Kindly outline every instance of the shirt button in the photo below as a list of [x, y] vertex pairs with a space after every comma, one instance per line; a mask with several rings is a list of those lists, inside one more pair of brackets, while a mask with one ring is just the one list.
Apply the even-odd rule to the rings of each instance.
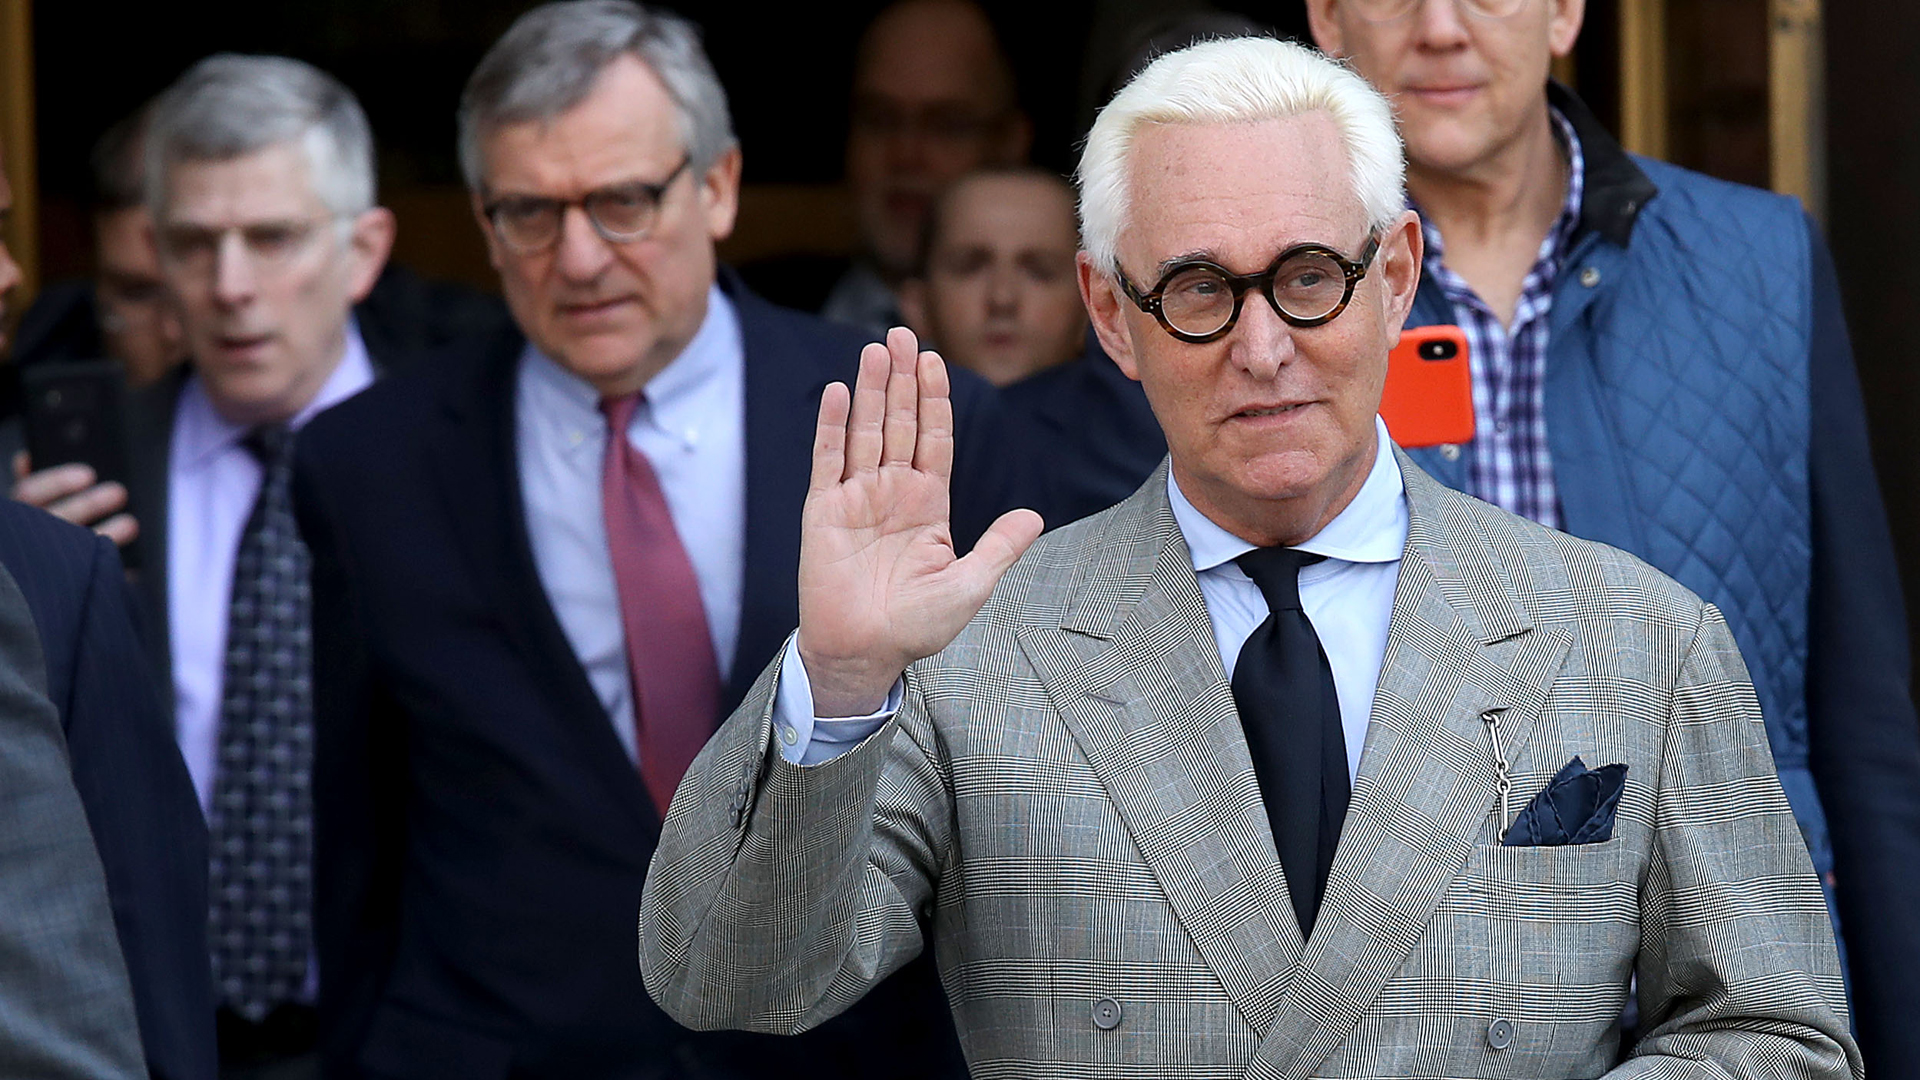
[[1508, 421], [1504, 420], [1500, 420], [1495, 423], [1495, 431], [1502, 434], [1508, 432], [1510, 426]]
[[789, 746], [796, 745], [798, 736], [796, 729], [791, 725], [781, 725], [780, 730], [781, 738], [784, 743]]
[[1120, 1003], [1111, 998], [1102, 998], [1094, 1003], [1092, 1009], [1093, 1020], [1097, 1027], [1103, 1030], [1111, 1030], [1121, 1023], [1123, 1015]]
[[1589, 288], [1597, 286], [1601, 279], [1601, 273], [1596, 267], [1588, 266], [1581, 271], [1579, 279], [1582, 285]]
[[1486, 1037], [1488, 1045], [1495, 1050], [1504, 1050], [1511, 1045], [1513, 1038], [1513, 1026], [1507, 1019], [1497, 1019], [1489, 1026]]
[[1458, 460], [1461, 454], [1461, 447], [1457, 444], [1443, 444], [1439, 447], [1439, 451], [1443, 459], [1450, 462]]

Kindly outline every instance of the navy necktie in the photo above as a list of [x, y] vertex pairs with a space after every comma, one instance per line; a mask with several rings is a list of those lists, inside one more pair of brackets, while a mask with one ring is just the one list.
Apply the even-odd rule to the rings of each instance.
[[255, 430], [244, 443], [263, 465], [262, 486], [239, 542], [234, 567], [224, 665], [216, 773], [209, 817], [210, 947], [217, 999], [245, 1018], [258, 1022], [279, 1004], [296, 1000], [305, 985], [311, 949], [311, 767], [313, 746], [309, 556], [294, 522], [291, 492], [291, 432], [278, 426]]
[[1238, 656], [1232, 688], [1295, 911], [1303, 936], [1311, 934], [1347, 808], [1350, 794], [1345, 740], [1331, 667], [1312, 624], [1303, 611], [1298, 589], [1299, 570], [1323, 557], [1288, 548], [1259, 548], [1235, 560], [1261, 590], [1271, 612], [1247, 639]]

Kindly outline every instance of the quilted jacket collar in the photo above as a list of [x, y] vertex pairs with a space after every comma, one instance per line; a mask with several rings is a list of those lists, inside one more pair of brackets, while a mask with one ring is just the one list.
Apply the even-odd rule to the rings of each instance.
[[1579, 234], [1593, 231], [1618, 247], [1626, 247], [1640, 212], [1659, 189], [1571, 89], [1555, 80], [1547, 86], [1548, 102], [1565, 116], [1574, 129], [1585, 157], [1584, 196]]

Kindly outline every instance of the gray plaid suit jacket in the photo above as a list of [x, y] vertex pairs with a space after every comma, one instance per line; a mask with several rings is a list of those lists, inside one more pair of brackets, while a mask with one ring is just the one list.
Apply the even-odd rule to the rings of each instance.
[[[975, 1077], [1376, 1078], [1599, 1077], [1614, 1064], [1630, 975], [1637, 974], [1644, 1039], [1614, 1077], [1860, 1077], [1826, 912], [1775, 774], [1749, 677], [1719, 611], [1626, 553], [1544, 529], [1441, 486], [1400, 456], [1412, 516], [1382, 673], [1350, 808], [1313, 938], [1303, 944], [1188, 550], [1166, 503], [1165, 466], [1127, 503], [1041, 538], [953, 645], [910, 668], [899, 715], [855, 750], [821, 766], [793, 767], [770, 747], [778, 661], [695, 761], [673, 804], [644, 890], [640, 956], [647, 987], [667, 1012], [692, 1027], [803, 1030], [841, 1009], [931, 940]], [[1612, 840], [1584, 846], [1503, 847], [1495, 771], [1482, 717], [1494, 709], [1514, 775], [1513, 814], [1570, 758], [1630, 766]]]

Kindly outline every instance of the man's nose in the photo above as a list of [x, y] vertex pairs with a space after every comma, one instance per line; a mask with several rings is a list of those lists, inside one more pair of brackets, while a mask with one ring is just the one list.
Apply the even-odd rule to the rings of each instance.
[[1010, 314], [1017, 310], [1021, 297], [1018, 275], [1012, 268], [997, 267], [988, 271], [986, 285], [986, 299], [989, 312], [997, 314]]
[[568, 280], [579, 282], [590, 281], [601, 273], [613, 257], [612, 245], [598, 233], [583, 207], [571, 205], [563, 213], [557, 245], [557, 269]]
[[1251, 290], [1245, 297], [1240, 317], [1228, 339], [1229, 360], [1257, 380], [1270, 380], [1277, 377], [1281, 368], [1297, 356], [1294, 336], [1298, 331], [1284, 321], [1262, 294]]
[[230, 230], [219, 237], [214, 250], [213, 289], [215, 300], [229, 306], [243, 303], [253, 295], [257, 287], [257, 270], [252, 257], [247, 251], [242, 236], [236, 231]]
[[1419, 45], [1428, 48], [1452, 48], [1468, 41], [1468, 31], [1459, 0], [1418, 0], [1413, 16], [1416, 21]]

